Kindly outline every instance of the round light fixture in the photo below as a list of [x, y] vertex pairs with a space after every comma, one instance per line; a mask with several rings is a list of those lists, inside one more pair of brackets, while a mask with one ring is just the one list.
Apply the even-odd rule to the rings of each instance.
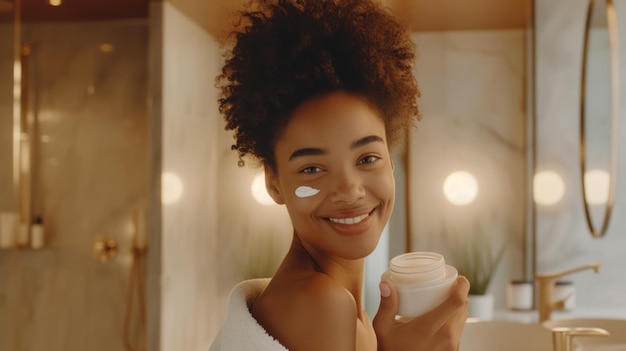
[[553, 171], [542, 171], [535, 174], [533, 182], [533, 193], [534, 201], [538, 204], [548, 206], [556, 204], [563, 198], [565, 190], [565, 184], [562, 177], [557, 173]]
[[476, 198], [478, 191], [478, 184], [475, 177], [470, 173], [466, 171], [457, 171], [452, 173], [444, 180], [443, 191], [446, 198], [449, 202], [455, 205], [462, 206], [469, 204]]
[[274, 201], [268, 193], [266, 188], [264, 175], [263, 173], [256, 176], [253, 181], [251, 185], [251, 191], [252, 195], [257, 202], [263, 205], [272, 205], [276, 203]]
[[605, 204], [608, 200], [609, 190], [610, 176], [608, 172], [603, 170], [590, 170], [585, 173], [584, 182], [585, 180], [585, 191], [586, 199], [589, 204], [596, 205], [600, 205]]
[[184, 187], [181, 178], [177, 175], [173, 173], [169, 172], [163, 172], [161, 179], [161, 198], [162, 204], [166, 205], [176, 203], [181, 199], [184, 191]]

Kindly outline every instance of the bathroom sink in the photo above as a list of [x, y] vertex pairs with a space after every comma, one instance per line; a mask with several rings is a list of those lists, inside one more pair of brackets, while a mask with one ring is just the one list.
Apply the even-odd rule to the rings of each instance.
[[570, 318], [566, 319], [554, 319], [543, 322], [542, 324], [545, 328], [550, 329], [558, 327], [568, 327], [572, 328], [579, 327], [591, 327], [604, 329], [611, 334], [608, 336], [578, 336], [573, 339], [575, 350], [588, 351], [586, 350], [601, 351], [609, 351], [626, 350], [626, 319], [592, 318]]
[[503, 320], [481, 321], [467, 321], [461, 340], [460, 351], [552, 351], [552, 336], [551, 331], [543, 327], [539, 324], [533, 323], [533, 324]]

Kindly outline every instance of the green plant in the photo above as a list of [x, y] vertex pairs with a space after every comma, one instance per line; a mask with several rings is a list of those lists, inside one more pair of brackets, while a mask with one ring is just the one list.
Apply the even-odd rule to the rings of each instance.
[[485, 232], [480, 225], [476, 225], [472, 235], [462, 237], [451, 247], [452, 262], [457, 269], [460, 275], [464, 276], [469, 280], [471, 285], [469, 293], [475, 295], [485, 295], [496, 270], [504, 255], [506, 247], [506, 241], [494, 249], [494, 238]]

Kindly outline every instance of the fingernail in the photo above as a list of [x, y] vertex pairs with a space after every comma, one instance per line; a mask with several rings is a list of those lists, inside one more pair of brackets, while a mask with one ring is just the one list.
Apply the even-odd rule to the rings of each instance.
[[385, 298], [390, 296], [391, 292], [390, 287], [386, 284], [382, 282], [379, 285], [381, 296]]

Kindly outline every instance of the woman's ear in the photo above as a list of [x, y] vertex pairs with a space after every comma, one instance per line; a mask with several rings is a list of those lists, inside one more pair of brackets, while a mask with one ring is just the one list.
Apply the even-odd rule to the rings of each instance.
[[265, 165], [264, 168], [266, 189], [268, 193], [277, 204], [282, 205], [284, 204], [284, 200], [281, 193], [277, 175], [270, 165]]

